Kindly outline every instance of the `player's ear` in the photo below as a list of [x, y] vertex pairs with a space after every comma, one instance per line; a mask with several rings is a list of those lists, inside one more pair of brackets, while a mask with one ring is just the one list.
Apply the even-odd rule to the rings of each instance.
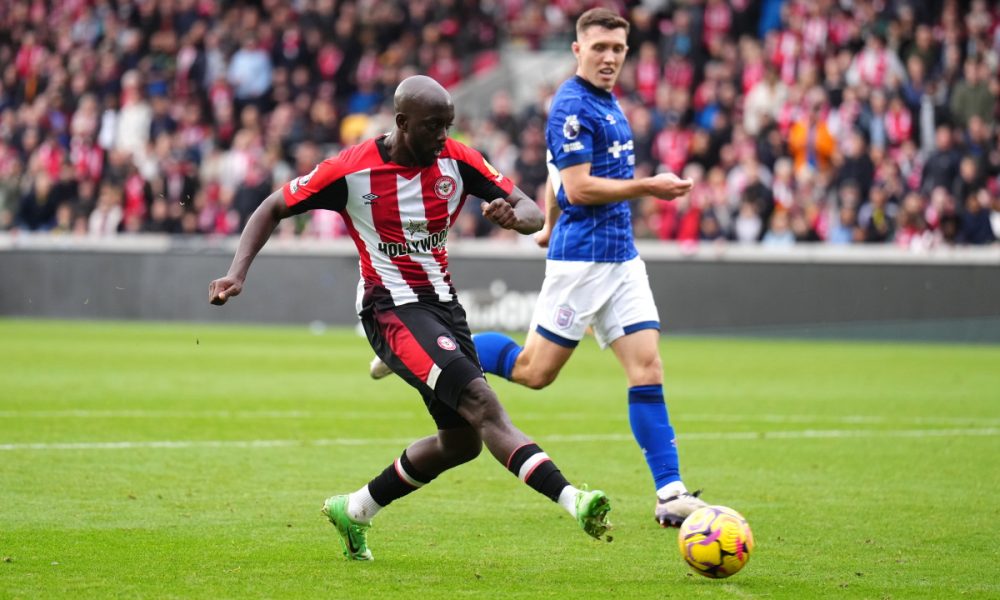
[[408, 126], [408, 122], [407, 115], [398, 111], [395, 115], [395, 121], [396, 127], [400, 130], [405, 132]]
[[580, 53], [580, 45], [578, 41], [574, 41], [571, 45], [572, 53], [573, 51], [574, 56], [579, 57]]

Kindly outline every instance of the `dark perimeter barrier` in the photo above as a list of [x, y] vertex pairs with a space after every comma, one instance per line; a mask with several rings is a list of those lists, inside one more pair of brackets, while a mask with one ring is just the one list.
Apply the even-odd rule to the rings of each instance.
[[[922, 255], [890, 247], [797, 246], [786, 249], [709, 245], [687, 250], [674, 244], [640, 243], [640, 252], [645, 261], [666, 333], [931, 340], [1000, 343], [1000, 247], [940, 249]], [[356, 326], [357, 254], [350, 240], [272, 239], [252, 266], [243, 294], [222, 309], [208, 304], [208, 283], [227, 272], [237, 240], [149, 236], [90, 239], [43, 236], [0, 236], [0, 316], [9, 317], [263, 323], [320, 323], [333, 326]], [[475, 330], [498, 329], [517, 331], [527, 330], [544, 273], [544, 252], [523, 239], [523, 243], [459, 240], [449, 245], [452, 276]]]

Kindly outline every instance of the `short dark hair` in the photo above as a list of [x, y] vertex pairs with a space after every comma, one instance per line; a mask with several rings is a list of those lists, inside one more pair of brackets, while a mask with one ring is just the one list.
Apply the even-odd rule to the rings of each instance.
[[593, 8], [583, 13], [576, 21], [576, 34], [578, 38], [590, 27], [597, 26], [611, 30], [621, 28], [625, 29], [626, 35], [630, 30], [630, 25], [628, 21], [612, 10], [605, 8]]

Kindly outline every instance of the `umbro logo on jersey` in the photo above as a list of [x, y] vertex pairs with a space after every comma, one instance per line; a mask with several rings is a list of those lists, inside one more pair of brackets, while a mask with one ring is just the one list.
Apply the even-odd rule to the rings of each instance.
[[365, 205], [371, 205], [375, 203], [373, 202], [381, 196], [371, 193], [369, 193], [362, 196]]
[[605, 117], [609, 124], [616, 124], [616, 120], [614, 116], [608, 113]]

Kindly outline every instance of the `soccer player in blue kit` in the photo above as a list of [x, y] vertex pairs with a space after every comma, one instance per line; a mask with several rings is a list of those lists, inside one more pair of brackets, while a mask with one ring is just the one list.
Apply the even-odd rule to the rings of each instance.
[[610, 347], [624, 369], [628, 383], [628, 403], [631, 428], [652, 473], [657, 493], [654, 517], [661, 526], [679, 526], [687, 516], [707, 503], [688, 491], [681, 479], [674, 431], [670, 423], [663, 393], [663, 371], [658, 347], [660, 323], [645, 268], [634, 243], [628, 200], [645, 195], [670, 200], [686, 195], [694, 184], [669, 172], [639, 179], [634, 178], [633, 133], [612, 91], [626, 57], [629, 22], [610, 10], [598, 8], [582, 13], [576, 24], [576, 41], [571, 45], [578, 64], [576, 75], [561, 85], [551, 104], [546, 133], [550, 178], [545, 228], [539, 234], [539, 243], [548, 246], [546, 274], [524, 347], [505, 335], [491, 331], [473, 336], [484, 370], [537, 390], [552, 383], [590, 326], [602, 348]]

